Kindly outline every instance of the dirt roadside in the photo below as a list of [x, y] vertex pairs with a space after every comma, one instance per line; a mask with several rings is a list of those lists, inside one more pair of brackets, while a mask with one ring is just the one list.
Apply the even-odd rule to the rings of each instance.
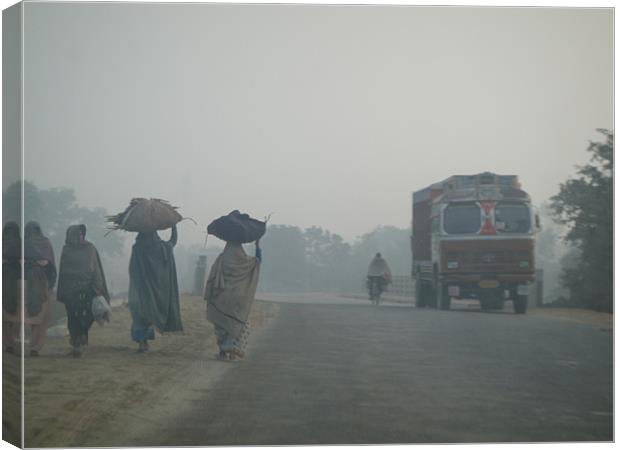
[[547, 317], [578, 322], [601, 328], [602, 331], [613, 331], [614, 322], [612, 313], [608, 313], [576, 308], [548, 308], [540, 308], [530, 309], [527, 313], [536, 316]]
[[[216, 346], [212, 325], [206, 321], [204, 301], [199, 297], [184, 296], [180, 301], [185, 332], [157, 336], [148, 353], [138, 354], [129, 334], [131, 320], [127, 305], [114, 307], [112, 322], [101, 327], [94, 323], [89, 339], [91, 344], [81, 359], [69, 357], [68, 337], [50, 337], [40, 358], [25, 357], [25, 443], [27, 447], [126, 446], [141, 445], [131, 437], [138, 436], [145, 428], [156, 426], [186, 404], [198, 398], [224, 375], [234, 364], [215, 360]], [[276, 315], [277, 305], [256, 301], [250, 319], [254, 333], [258, 333]]]
[[[163, 423], [178, 420], [178, 413], [192, 406], [198, 405], [209, 391], [224, 378], [235, 363], [226, 363], [215, 360], [216, 345], [212, 326], [205, 318], [205, 304], [201, 298], [184, 296], [181, 301], [185, 330], [182, 334], [158, 335], [148, 354], [138, 354], [129, 334], [131, 319], [126, 305], [115, 307], [113, 311], [113, 321], [103, 327], [93, 326], [90, 338], [91, 345], [81, 359], [74, 359], [69, 356], [68, 337], [50, 337], [41, 357], [25, 359], [25, 393], [26, 447], [83, 447], [141, 446], [139, 439]], [[610, 332], [613, 328], [613, 315], [578, 309], [539, 308], [528, 311], [528, 315], [584, 323]], [[274, 320], [279, 308], [277, 303], [256, 301], [252, 314], [253, 336], [250, 340], [250, 352], [252, 343]]]

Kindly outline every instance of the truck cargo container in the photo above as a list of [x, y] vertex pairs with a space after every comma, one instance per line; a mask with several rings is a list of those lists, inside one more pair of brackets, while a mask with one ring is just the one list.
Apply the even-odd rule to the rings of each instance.
[[412, 275], [416, 281], [416, 305], [450, 309], [452, 300], [475, 298], [479, 300], [482, 310], [503, 309], [505, 300], [512, 299], [515, 313], [525, 313], [527, 309], [529, 286], [535, 279], [535, 262], [534, 257], [535, 235], [540, 228], [539, 219], [526, 192], [522, 190], [517, 176], [486, 172], [475, 175], [455, 175], [413, 193], [413, 209], [411, 246], [412, 252]]

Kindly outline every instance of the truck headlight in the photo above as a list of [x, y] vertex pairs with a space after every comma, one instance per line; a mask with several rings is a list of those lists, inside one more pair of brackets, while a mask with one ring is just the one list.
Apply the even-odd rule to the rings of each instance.
[[450, 269], [455, 269], [459, 267], [459, 265], [457, 261], [448, 261], [447, 264], [447, 268]]
[[529, 266], [529, 261], [520, 261], [519, 263], [519, 267], [522, 268], [528, 268]]

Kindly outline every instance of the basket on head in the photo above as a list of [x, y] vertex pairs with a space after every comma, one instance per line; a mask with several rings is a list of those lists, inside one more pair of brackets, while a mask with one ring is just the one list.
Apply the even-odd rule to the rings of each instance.
[[209, 224], [207, 228], [207, 232], [225, 241], [229, 241], [241, 243], [249, 243], [257, 240], [265, 234], [266, 228], [266, 222], [261, 221], [252, 218], [247, 214], [240, 213], [237, 209], [225, 216], [222, 216]]
[[133, 198], [125, 211], [115, 215], [106, 217], [108, 221], [112, 222], [111, 229], [121, 229], [126, 231], [141, 232], [150, 232], [170, 228], [182, 220], [183, 218], [177, 211], [177, 207], [172, 206], [165, 200], [153, 198], [149, 199], [143, 198]]

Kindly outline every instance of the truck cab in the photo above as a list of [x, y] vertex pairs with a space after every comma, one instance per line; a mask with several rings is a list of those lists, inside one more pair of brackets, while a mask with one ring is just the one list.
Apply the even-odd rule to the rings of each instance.
[[539, 228], [539, 221], [528, 194], [522, 190], [517, 176], [486, 172], [476, 175], [456, 175], [414, 193], [413, 197], [412, 246], [413, 263], [412, 274], [416, 280], [416, 306], [438, 306], [443, 309], [449, 309], [453, 299], [479, 299], [482, 310], [503, 308], [505, 299], [512, 299], [515, 313], [525, 313], [527, 309], [529, 286], [534, 280], [535, 274], [534, 250], [535, 235]]

